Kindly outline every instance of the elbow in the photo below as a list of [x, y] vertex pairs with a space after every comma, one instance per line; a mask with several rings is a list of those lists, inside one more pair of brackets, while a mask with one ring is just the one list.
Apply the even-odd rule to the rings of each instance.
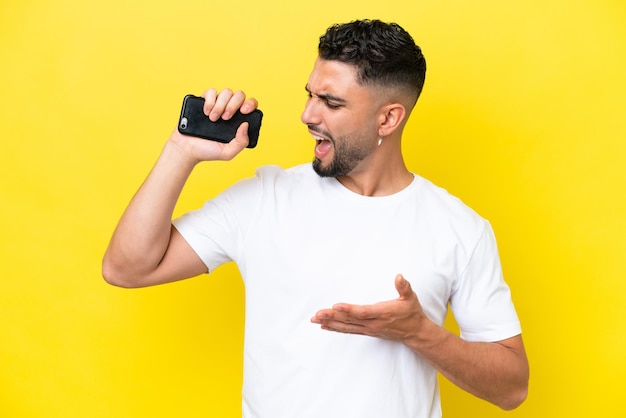
[[104, 272], [104, 269], [103, 272], [103, 277], [106, 283], [113, 286], [123, 288], [133, 288], [137, 286], [134, 286], [130, 283], [121, 279], [119, 276], [109, 274]]
[[128, 288], [132, 287], [127, 281], [123, 279], [123, 277], [108, 266], [103, 263], [102, 270], [102, 276], [107, 284], [114, 286], [124, 288]]
[[506, 411], [510, 411], [515, 409], [521, 405], [526, 399], [528, 395], [528, 385], [524, 385], [524, 386], [517, 389], [508, 394], [506, 398], [501, 400], [497, 405], [502, 409]]
[[516, 409], [527, 399], [529, 392], [530, 371], [528, 362], [520, 337], [517, 360], [511, 363], [513, 367], [507, 378], [503, 376], [500, 387], [504, 389], [500, 393], [499, 402], [493, 402], [502, 409], [508, 411]]
[[102, 263], [102, 276], [106, 283], [110, 284], [110, 285], [122, 288], [134, 288], [141, 287], [137, 282], [137, 280], [135, 280], [122, 269], [117, 267], [113, 261], [106, 254]]
[[529, 384], [529, 370], [526, 362], [524, 370], [517, 378], [515, 383], [511, 385], [507, 391], [503, 395], [498, 402], [493, 402], [502, 409], [508, 411], [514, 410], [522, 404], [527, 398], [529, 392], [528, 388]]

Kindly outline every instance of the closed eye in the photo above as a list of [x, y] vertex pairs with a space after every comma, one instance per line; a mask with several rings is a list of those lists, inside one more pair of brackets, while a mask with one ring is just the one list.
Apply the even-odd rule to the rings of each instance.
[[320, 93], [315, 95], [309, 90], [308, 85], [304, 87], [308, 94], [309, 99], [313, 98], [314, 96], [318, 98], [323, 101], [325, 105], [330, 109], [335, 110], [340, 108], [344, 106], [347, 102], [346, 100], [328, 93]]

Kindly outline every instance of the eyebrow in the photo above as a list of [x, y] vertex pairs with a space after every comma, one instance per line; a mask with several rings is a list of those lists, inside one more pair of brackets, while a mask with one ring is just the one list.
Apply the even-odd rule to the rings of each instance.
[[[343, 104], [347, 103], [347, 100], [329, 93], [320, 93], [314, 95], [325, 101], [330, 101], [338, 103]], [[306, 86], [305, 84], [305, 89], [309, 94], [313, 95], [307, 84]]]

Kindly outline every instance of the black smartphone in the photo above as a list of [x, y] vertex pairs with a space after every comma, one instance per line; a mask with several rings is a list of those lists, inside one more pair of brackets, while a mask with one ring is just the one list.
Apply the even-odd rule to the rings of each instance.
[[249, 141], [247, 148], [253, 148], [257, 145], [263, 114], [259, 109], [245, 115], [238, 111], [228, 120], [219, 119], [215, 122], [211, 121], [203, 112], [205, 98], [187, 94], [184, 98], [178, 124], [178, 130], [181, 134], [193, 136], [225, 143], [230, 142], [235, 136], [238, 128], [244, 121], [249, 123], [248, 131]]

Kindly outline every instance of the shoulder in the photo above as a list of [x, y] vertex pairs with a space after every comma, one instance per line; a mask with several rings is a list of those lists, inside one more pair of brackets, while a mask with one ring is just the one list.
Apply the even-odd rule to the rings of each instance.
[[272, 181], [272, 180], [296, 178], [301, 177], [313, 177], [310, 175], [314, 173], [310, 164], [302, 164], [295, 166], [286, 169], [276, 165], [268, 165], [257, 168], [255, 172], [255, 178]]
[[300, 176], [306, 174], [306, 166], [297, 166], [285, 169], [277, 165], [266, 165], [256, 168], [253, 176], [241, 179], [232, 185], [229, 189], [235, 189], [255, 187], [261, 184], [270, 184], [279, 181], [289, 180], [291, 178]]
[[297, 188], [301, 189], [309, 187], [314, 178], [314, 173], [309, 164], [291, 167], [286, 169], [276, 165], [267, 165], [258, 167], [252, 177], [245, 178], [238, 181], [222, 192], [218, 197], [225, 196], [229, 198], [242, 198], [246, 200], [259, 198], [262, 196], [272, 195]]
[[272, 165], [262, 166], [256, 169], [255, 174], [253, 178], [245, 181], [250, 181], [258, 184], [264, 189], [269, 188], [277, 192], [282, 189], [295, 187], [302, 188], [310, 188], [315, 184], [320, 183], [320, 178], [314, 172], [310, 163], [295, 166], [288, 168], [283, 168], [276, 165]]
[[460, 198], [450, 193], [447, 189], [443, 188], [424, 178], [416, 175], [415, 195], [418, 204], [425, 216], [428, 216], [433, 225], [439, 228], [451, 228], [458, 231], [464, 231], [475, 236], [481, 235], [485, 229], [489, 227], [488, 221], [460, 199]]

